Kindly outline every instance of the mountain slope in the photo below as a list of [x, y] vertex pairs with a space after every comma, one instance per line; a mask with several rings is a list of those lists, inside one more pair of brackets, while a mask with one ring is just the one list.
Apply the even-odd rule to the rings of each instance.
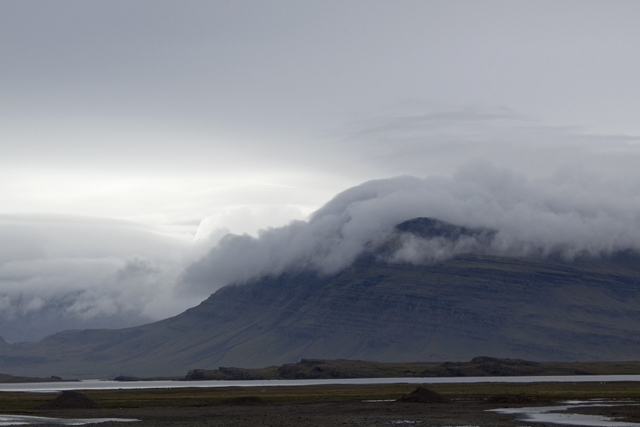
[[[544, 259], [514, 258], [467, 254], [434, 264], [418, 265], [382, 261], [380, 255], [394, 245], [393, 240], [358, 259], [351, 267], [331, 276], [322, 276], [307, 271], [291, 272], [275, 277], [265, 277], [248, 284], [222, 288], [198, 306], [172, 318], [139, 327], [116, 330], [65, 331], [48, 337], [37, 343], [22, 343], [0, 348], [0, 371], [16, 375], [86, 377], [181, 375], [194, 368], [212, 369], [221, 366], [260, 367], [297, 361], [301, 358], [337, 358], [388, 361], [419, 361], [468, 360], [477, 355], [545, 360], [633, 360], [640, 352], [640, 262], [636, 254], [624, 254], [605, 260], [579, 260], [571, 263]], [[490, 239], [492, 233], [458, 227], [457, 232], [445, 225], [435, 234], [453, 239], [472, 235]], [[435, 224], [427, 221], [417, 230], [400, 230], [418, 235]]]

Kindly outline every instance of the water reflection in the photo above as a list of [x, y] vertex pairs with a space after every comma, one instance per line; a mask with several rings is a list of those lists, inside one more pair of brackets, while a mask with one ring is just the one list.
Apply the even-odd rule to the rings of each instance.
[[109, 418], [74, 419], [55, 418], [19, 415], [0, 415], [0, 426], [27, 425], [45, 424], [49, 425], [53, 424], [58, 425], [82, 425], [106, 422], [127, 422], [140, 421], [135, 419]]
[[545, 423], [582, 426], [605, 427], [640, 427], [640, 423], [617, 421], [611, 417], [597, 415], [575, 414], [564, 412], [571, 408], [586, 407], [605, 407], [630, 405], [626, 403], [602, 403], [602, 400], [597, 403], [586, 403], [582, 401], [567, 401], [565, 405], [540, 407], [505, 408], [495, 409], [489, 411], [505, 414], [511, 414], [516, 415], [518, 420], [536, 423]]

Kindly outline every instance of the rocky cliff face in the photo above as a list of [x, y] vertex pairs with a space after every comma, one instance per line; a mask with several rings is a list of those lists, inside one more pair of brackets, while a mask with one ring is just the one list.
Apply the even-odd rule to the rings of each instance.
[[[265, 277], [248, 284], [224, 287], [198, 306], [175, 317], [140, 327], [117, 330], [68, 331], [50, 336], [37, 343], [0, 347], [0, 372], [22, 375], [90, 377], [181, 375], [194, 368], [211, 369], [221, 366], [261, 367], [298, 361], [302, 358], [333, 359], [337, 358], [388, 361], [425, 361], [468, 360], [477, 355], [544, 360], [632, 360], [640, 351], [640, 259], [635, 253], [603, 260], [584, 259], [571, 262], [489, 256], [471, 253], [440, 262], [412, 264], [385, 261], [374, 249], [345, 270], [330, 276], [322, 276], [306, 271], [289, 272], [275, 277]], [[473, 230], [425, 221], [401, 226], [400, 232], [417, 234], [428, 231], [452, 239], [470, 235], [490, 240], [491, 230]]]

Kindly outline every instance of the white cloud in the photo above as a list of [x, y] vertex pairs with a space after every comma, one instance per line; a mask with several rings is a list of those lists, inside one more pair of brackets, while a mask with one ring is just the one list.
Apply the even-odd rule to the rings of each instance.
[[229, 233], [240, 234], [246, 233], [255, 236], [261, 230], [270, 227], [276, 227], [284, 225], [295, 219], [303, 219], [309, 214], [304, 212], [299, 206], [287, 205], [277, 205], [254, 205], [230, 206], [219, 209], [215, 214], [206, 217], [202, 219], [195, 235], [195, 240], [206, 240], [216, 242], [225, 235]]
[[590, 173], [586, 175], [562, 172], [549, 177], [532, 179], [522, 174], [483, 163], [472, 163], [463, 167], [452, 177], [429, 177], [424, 179], [407, 177], [371, 181], [344, 191], [312, 215], [308, 222], [298, 221], [282, 227], [263, 230], [257, 237], [228, 235], [204, 257], [186, 270], [183, 280], [189, 286], [212, 291], [231, 282], [242, 282], [269, 274], [278, 274], [289, 269], [312, 269], [322, 273], [333, 273], [349, 265], [371, 244], [388, 238], [398, 223], [418, 217], [428, 217], [467, 227], [479, 227], [497, 231], [489, 248], [472, 238], [462, 238], [453, 242], [443, 239], [428, 240], [404, 237], [393, 259], [412, 262], [441, 260], [464, 251], [481, 249], [493, 254], [512, 256], [543, 256], [558, 252], [569, 260], [578, 255], [600, 256], [626, 249], [640, 250], [640, 186], [639, 173], [629, 177], [630, 182], [621, 185], [616, 181]]

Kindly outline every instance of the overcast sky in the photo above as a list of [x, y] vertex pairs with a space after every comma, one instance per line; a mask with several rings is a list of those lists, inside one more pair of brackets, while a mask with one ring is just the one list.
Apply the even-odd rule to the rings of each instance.
[[[420, 183], [459, 191], [468, 176], [484, 184], [492, 198], [500, 198], [491, 179], [518, 183], [501, 193], [515, 197], [522, 192], [539, 201], [557, 197], [557, 186], [585, 192], [584, 200], [561, 209], [600, 212], [615, 204], [613, 233], [621, 233], [639, 220], [640, 108], [640, 3], [636, 1], [373, 1], [195, 1], [129, 0], [61, 1], [0, 0], [0, 335], [11, 341], [32, 340], [64, 328], [127, 326], [174, 315], [200, 301], [222, 284], [190, 287], [187, 293], [179, 286], [207, 259], [217, 265], [210, 249], [228, 232], [256, 236], [259, 229], [284, 226], [293, 220], [304, 220], [338, 193], [369, 180], [411, 175], [421, 179]], [[462, 220], [452, 209], [426, 210]], [[468, 221], [492, 226], [488, 209], [484, 217]], [[225, 273], [220, 280], [236, 277]]]

